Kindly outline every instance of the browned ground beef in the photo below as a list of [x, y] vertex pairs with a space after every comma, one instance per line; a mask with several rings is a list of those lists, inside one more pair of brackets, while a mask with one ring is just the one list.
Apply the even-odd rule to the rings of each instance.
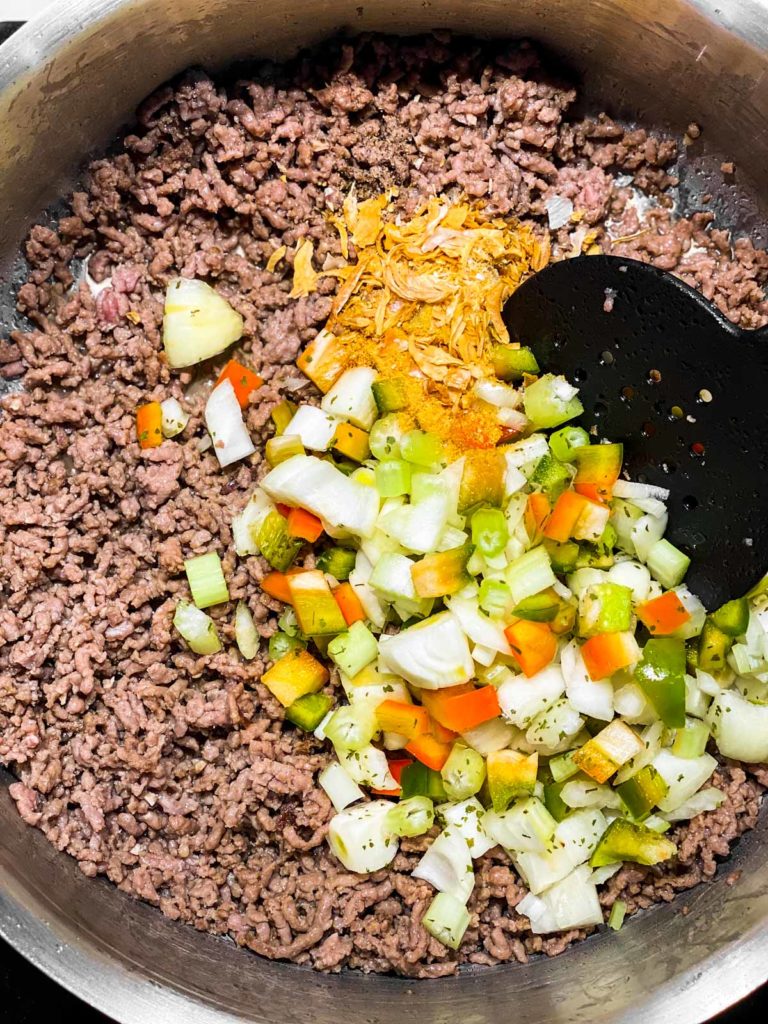
[[[339, 240], [325, 219], [355, 182], [361, 195], [398, 185], [402, 206], [412, 210], [431, 192], [456, 189], [488, 202], [488, 210], [542, 220], [546, 196], [566, 192], [605, 245], [606, 220], [615, 236], [647, 231], [615, 248], [678, 271], [746, 327], [765, 323], [768, 255], [712, 224], [707, 212], [676, 221], [665, 196], [674, 179], [675, 144], [599, 117], [584, 121], [566, 120], [575, 92], [547, 75], [529, 46], [496, 47], [438, 37], [413, 41], [376, 38], [334, 46], [291, 67], [263, 69], [250, 80], [222, 85], [196, 73], [150, 97], [116, 155], [96, 162], [56, 228], [34, 227], [25, 248], [31, 271], [17, 298], [33, 326], [0, 343], [2, 375], [22, 379], [25, 388], [4, 398], [0, 440], [0, 536], [3, 545], [0, 620], [0, 758], [21, 780], [10, 788], [21, 815], [91, 876], [104, 874], [120, 888], [203, 930], [228, 935], [258, 953], [335, 971], [344, 966], [424, 977], [452, 974], [460, 962], [489, 964], [560, 952], [584, 932], [537, 938], [514, 908], [525, 890], [498, 848], [479, 862], [469, 933], [458, 954], [429, 939], [419, 923], [433, 892], [410, 874], [425, 840], [405, 840], [392, 868], [364, 878], [344, 872], [323, 841], [332, 806], [314, 780], [329, 756], [320, 743], [285, 725], [280, 707], [259, 682], [263, 661], [243, 663], [232, 646], [231, 607], [213, 610], [228, 649], [208, 659], [192, 655], [170, 627], [176, 598], [186, 592], [182, 558], [216, 548], [222, 555], [232, 598], [247, 600], [265, 637], [274, 629], [274, 605], [259, 594], [262, 561], [235, 559], [228, 525], [262, 472], [261, 454], [223, 473], [210, 451], [199, 451], [204, 385], [191, 388], [193, 417], [183, 437], [140, 452], [133, 417], [139, 402], [186, 393], [192, 375], [169, 372], [159, 353], [163, 289], [174, 274], [208, 277], [246, 318], [244, 351], [268, 381], [246, 415], [253, 436], [268, 437], [270, 409], [283, 387], [298, 383], [292, 360], [328, 314], [332, 278], [311, 298], [289, 300], [291, 253], [302, 236], [314, 237], [320, 267], [339, 259]], [[661, 869], [625, 868], [603, 890], [606, 907], [619, 895], [638, 909], [709, 877], [736, 837], [754, 824], [766, 778], [727, 764], [719, 773], [728, 797], [723, 807], [675, 830], [681, 856]], [[614, 175], [627, 174], [662, 203], [642, 224]], [[92, 278], [112, 281], [95, 299], [85, 284], [73, 285], [72, 262], [89, 254]], [[290, 253], [273, 274], [263, 269], [271, 252], [284, 244]], [[556, 233], [560, 251], [571, 249], [573, 225]]]

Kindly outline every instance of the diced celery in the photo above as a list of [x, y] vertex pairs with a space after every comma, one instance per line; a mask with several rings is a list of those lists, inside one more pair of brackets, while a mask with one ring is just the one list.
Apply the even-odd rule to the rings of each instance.
[[387, 820], [387, 826], [395, 835], [405, 837], [413, 837], [421, 835], [429, 831], [434, 821], [434, 806], [432, 800], [425, 796], [413, 796], [402, 800], [391, 807]]
[[408, 494], [411, 487], [411, 464], [401, 459], [389, 459], [378, 462], [375, 468], [377, 490], [382, 498], [395, 497]]
[[361, 703], [337, 708], [325, 726], [326, 735], [337, 749], [345, 752], [358, 751], [369, 745], [378, 728], [377, 722], [374, 711], [369, 705]]
[[472, 516], [471, 522], [472, 542], [484, 557], [491, 558], [501, 554], [505, 549], [509, 539], [509, 533], [506, 519], [502, 511], [496, 508], [480, 508]]
[[337, 547], [333, 547], [325, 550], [319, 554], [316, 560], [316, 567], [323, 572], [332, 576], [340, 582], [348, 580], [355, 566], [356, 552], [352, 549]]
[[455, 743], [447, 760], [441, 770], [445, 790], [449, 799], [457, 801], [464, 800], [479, 792], [485, 779], [486, 771], [485, 761], [479, 753], [470, 747], [460, 743]]
[[284, 435], [270, 438], [266, 443], [265, 449], [265, 453], [268, 464], [272, 467], [276, 466], [295, 455], [302, 455], [306, 454], [305, 450], [300, 438], [295, 435]]
[[667, 589], [671, 589], [679, 585], [684, 578], [690, 564], [690, 558], [676, 548], [668, 541], [662, 538], [652, 546], [645, 560], [653, 576]]
[[493, 618], [502, 618], [510, 614], [513, 604], [511, 590], [506, 582], [485, 578], [481, 583], [479, 593], [479, 604], [481, 609]]
[[613, 582], [606, 582], [589, 586], [581, 595], [579, 601], [579, 631], [582, 636], [593, 636], [603, 633], [622, 632], [631, 629], [632, 617], [632, 591], [627, 587]]
[[549, 768], [555, 782], [564, 782], [576, 775], [580, 770], [573, 758], [574, 750], [549, 759]]
[[339, 763], [334, 761], [325, 767], [318, 776], [318, 782], [328, 796], [337, 812], [342, 811], [351, 804], [364, 798], [365, 794], [347, 772]]
[[306, 649], [306, 642], [297, 636], [291, 636], [281, 631], [278, 631], [269, 638], [268, 649], [269, 658], [274, 661], [278, 661], [287, 654], [293, 651]]
[[174, 626], [193, 652], [203, 655], [214, 654], [221, 650], [221, 645], [214, 622], [209, 616], [194, 605], [180, 600], [176, 607], [173, 622]]
[[306, 732], [313, 732], [325, 717], [332, 706], [333, 701], [331, 697], [322, 693], [304, 694], [286, 709], [285, 718]]
[[214, 551], [185, 560], [184, 566], [195, 605], [201, 609], [229, 601], [229, 593], [224, 575], [220, 557], [217, 552]]
[[548, 553], [542, 544], [533, 548], [508, 565], [505, 573], [506, 579], [511, 591], [514, 604], [518, 605], [527, 598], [554, 585], [556, 581]]
[[443, 454], [442, 444], [436, 436], [417, 429], [405, 432], [400, 441], [400, 448], [403, 459], [412, 464], [429, 468], [439, 462]]
[[246, 603], [241, 600], [236, 606], [234, 627], [236, 644], [243, 658], [247, 660], [252, 660], [258, 652], [260, 641], [260, 636], [256, 628], [253, 617]]
[[575, 451], [581, 447], [589, 446], [591, 442], [590, 436], [583, 428], [571, 425], [562, 428], [554, 432], [549, 439], [549, 446], [555, 458], [562, 462], [572, 462]]
[[458, 899], [446, 892], [437, 892], [422, 920], [423, 927], [438, 941], [449, 948], [457, 950], [470, 923], [470, 916], [464, 904]]
[[407, 429], [407, 418], [397, 413], [385, 416], [374, 423], [369, 432], [369, 444], [372, 455], [377, 459], [382, 460], [401, 457], [401, 440]]
[[358, 621], [352, 624], [347, 631], [338, 635], [328, 645], [328, 655], [346, 676], [355, 677], [364, 668], [378, 657], [378, 645], [376, 639], [363, 622]]
[[551, 374], [545, 374], [536, 381], [526, 386], [524, 396], [524, 411], [536, 429], [555, 427], [583, 413], [583, 407], [577, 396], [577, 389], [568, 383], [564, 377]]
[[619, 931], [623, 925], [627, 909], [627, 905], [625, 901], [618, 899], [613, 903], [608, 919], [608, 927], [615, 931]]
[[684, 726], [676, 731], [675, 739], [671, 750], [676, 756], [688, 759], [700, 757], [705, 751], [710, 734], [709, 728], [705, 723], [692, 718], [687, 718]]

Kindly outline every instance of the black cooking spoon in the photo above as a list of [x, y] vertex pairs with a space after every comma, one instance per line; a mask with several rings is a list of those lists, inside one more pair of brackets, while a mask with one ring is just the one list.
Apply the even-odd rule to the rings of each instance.
[[699, 293], [670, 274], [634, 260], [607, 256], [588, 256], [556, 262], [524, 283], [507, 302], [503, 316], [513, 339], [531, 346], [544, 370], [563, 374], [579, 388], [585, 411], [579, 422], [587, 429], [596, 426], [599, 437], [624, 442], [625, 468], [631, 479], [670, 488], [668, 538], [693, 559], [685, 582], [711, 610], [745, 592], [761, 578], [768, 562], [768, 328], [748, 332], [732, 325]]

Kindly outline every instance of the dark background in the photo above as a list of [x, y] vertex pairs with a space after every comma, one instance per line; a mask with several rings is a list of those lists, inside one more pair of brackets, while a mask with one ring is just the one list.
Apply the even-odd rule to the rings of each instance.
[[[0, 1020], [5, 1024], [39, 1024], [46, 1019], [61, 1020], [75, 1020], [80, 1024], [110, 1024], [109, 1020], [63, 990], [0, 940]], [[730, 1011], [715, 1019], [718, 1024], [749, 1024], [754, 1020], [765, 1020], [768, 1013], [768, 985]], [[0, 22], [0, 44], [12, 33], [19, 23]], [[650, 1020], [647, 1024], [662, 1024]]]

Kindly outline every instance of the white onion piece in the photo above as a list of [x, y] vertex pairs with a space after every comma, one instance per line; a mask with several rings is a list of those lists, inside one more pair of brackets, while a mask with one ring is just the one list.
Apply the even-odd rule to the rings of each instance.
[[662, 501], [666, 501], [670, 495], [669, 489], [658, 486], [619, 479], [614, 485], [613, 490], [613, 496], [620, 497], [632, 501], [639, 499], [653, 498]]
[[549, 230], [556, 230], [564, 226], [569, 222], [574, 210], [573, 203], [569, 198], [561, 196], [554, 196], [547, 199], [544, 204], [547, 212]]
[[412, 872], [413, 876], [427, 881], [440, 891], [447, 892], [463, 903], [467, 902], [474, 886], [474, 875], [470, 850], [466, 840], [454, 829], [445, 829], [433, 842]]
[[225, 378], [212, 392], [205, 406], [205, 420], [219, 464], [223, 468], [248, 457], [256, 450], [243, 419], [242, 411], [231, 381]]
[[243, 332], [243, 318], [232, 307], [227, 300], [206, 283], [199, 280], [179, 278], [171, 281], [166, 290], [163, 321], [163, 342], [169, 365], [175, 368], [193, 365], [222, 352], [241, 337]]
[[171, 438], [178, 435], [183, 431], [189, 420], [189, 414], [184, 410], [179, 402], [176, 398], [170, 397], [161, 402], [161, 411], [162, 415], [161, 426], [163, 436], [167, 438]]

